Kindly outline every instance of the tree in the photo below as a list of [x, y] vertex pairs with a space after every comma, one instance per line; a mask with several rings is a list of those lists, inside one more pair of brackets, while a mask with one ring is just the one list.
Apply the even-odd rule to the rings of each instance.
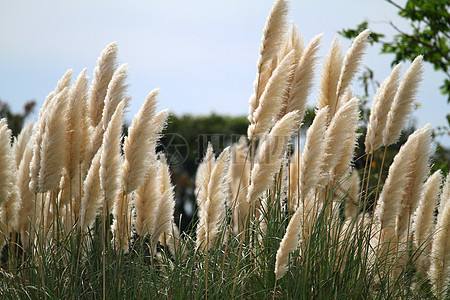
[[13, 136], [17, 136], [21, 130], [27, 117], [33, 112], [35, 105], [36, 107], [36, 101], [32, 100], [26, 102], [23, 107], [23, 111], [19, 113], [15, 113], [11, 111], [10, 107], [7, 102], [0, 100], [0, 118], [6, 118], [8, 122], [8, 125], [12, 132]]

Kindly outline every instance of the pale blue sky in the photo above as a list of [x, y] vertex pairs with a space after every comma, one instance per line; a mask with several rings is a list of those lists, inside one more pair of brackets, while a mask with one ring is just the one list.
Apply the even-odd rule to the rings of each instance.
[[[213, 1], [209, 0], [123, 1], [98, 1], [86, 0], [70, 1], [42, 0], [38, 1], [0, 0], [0, 98], [9, 101], [15, 110], [20, 109], [26, 99], [34, 98], [40, 103], [53, 88], [57, 80], [69, 67], [77, 73], [86, 66], [91, 75], [98, 55], [105, 45], [112, 41], [117, 41], [119, 48], [119, 62], [129, 64], [129, 94], [132, 98], [128, 119], [136, 112], [148, 92], [158, 86], [161, 90], [158, 107], [167, 108], [176, 113], [206, 114], [212, 112], [237, 115], [247, 113], [247, 102], [251, 92], [262, 29], [273, 1], [243, 0]], [[332, 39], [340, 29], [353, 26], [365, 19], [372, 21], [372, 29], [385, 32], [392, 32], [387, 22], [392, 20], [402, 28], [407, 29], [407, 25], [398, 18], [394, 8], [382, 0], [344, 0], [336, 1], [314, 0], [291, 1], [289, 19], [297, 24], [306, 41], [319, 33], [324, 33], [320, 54], [323, 59]], [[439, 92], [438, 88], [443, 78], [427, 64], [418, 97], [421, 107], [413, 115], [420, 125], [430, 122], [433, 126], [444, 125], [449, 108], [444, 97]], [[377, 79], [381, 80], [389, 74], [391, 56], [379, 55], [379, 49], [370, 47], [363, 62], [374, 69]], [[317, 99], [318, 71], [313, 93], [309, 99], [311, 104]], [[450, 137], [440, 140], [450, 146]], [[346, 48], [350, 43], [342, 38], [342, 43]], [[356, 82], [353, 89], [358, 92]]]

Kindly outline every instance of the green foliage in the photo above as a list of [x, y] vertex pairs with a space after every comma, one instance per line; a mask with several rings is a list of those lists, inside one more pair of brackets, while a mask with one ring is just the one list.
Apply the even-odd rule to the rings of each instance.
[[168, 120], [168, 125], [164, 132], [161, 143], [169, 156], [172, 165], [176, 165], [187, 172], [191, 176], [193, 176], [206, 148], [208, 141], [213, 144], [215, 149], [222, 149], [227, 146], [232, 142], [237, 142], [241, 135], [246, 135], [247, 131], [248, 122], [246, 118], [242, 116], [235, 117], [213, 114], [205, 116], [198, 116], [186, 115], [178, 116], [171, 114]]

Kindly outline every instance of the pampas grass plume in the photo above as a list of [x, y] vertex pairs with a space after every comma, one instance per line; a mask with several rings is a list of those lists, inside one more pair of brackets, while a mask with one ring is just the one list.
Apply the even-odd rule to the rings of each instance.
[[88, 109], [90, 120], [90, 125], [95, 128], [100, 122], [102, 117], [102, 113], [104, 108], [104, 102], [107, 91], [108, 86], [113, 74], [116, 67], [117, 51], [117, 44], [114, 42], [107, 45], [98, 58], [96, 67], [95, 67], [93, 79], [91, 87], [89, 94], [88, 105]]
[[328, 106], [329, 108], [329, 119], [331, 119], [334, 114], [337, 107], [337, 85], [339, 78], [341, 69], [342, 61], [342, 55], [340, 46], [338, 40], [335, 38], [332, 43], [331, 47], [324, 63], [321, 80], [320, 89], [320, 94], [317, 106], [318, 110]]
[[14, 153], [15, 157], [16, 167], [19, 168], [20, 163], [24, 154], [26, 148], [33, 134], [33, 123], [27, 123], [23, 128], [15, 140], [14, 145]]
[[248, 137], [251, 141], [255, 137], [259, 137], [266, 133], [271, 127], [275, 118], [279, 113], [281, 111], [283, 98], [284, 93], [287, 87], [288, 78], [291, 74], [292, 70], [294, 56], [294, 52], [292, 50], [276, 68], [271, 76], [263, 93], [262, 93], [260, 102], [257, 108], [252, 115], [252, 121], [248, 128]]
[[322, 161], [317, 158], [323, 157], [325, 149], [325, 134], [328, 115], [328, 107], [325, 107], [318, 110], [312, 124], [307, 131], [305, 145], [302, 153], [300, 171], [300, 193], [299, 197], [304, 199], [310, 191], [315, 188], [320, 179], [320, 173], [322, 166]]
[[351, 47], [350, 47], [345, 56], [344, 59], [337, 86], [336, 94], [337, 100], [342, 95], [349, 85], [352, 79], [356, 73], [361, 60], [365, 49], [367, 45], [367, 39], [371, 32], [367, 29], [360, 33], [354, 40]]
[[109, 122], [119, 103], [124, 99], [124, 95], [126, 91], [127, 86], [125, 82], [127, 75], [127, 70], [128, 68], [126, 64], [123, 64], [116, 69], [108, 85], [107, 92], [104, 101], [104, 107], [102, 117], [102, 122], [103, 130], [106, 130]]
[[123, 116], [126, 104], [126, 101], [121, 101], [117, 107], [105, 132], [103, 139], [103, 145], [100, 160], [100, 183], [106, 203], [102, 204], [107, 206], [109, 212], [112, 208], [112, 204], [116, 197], [121, 187], [120, 185], [121, 171], [121, 156], [120, 152], [121, 150], [122, 124]]
[[413, 107], [413, 103], [422, 74], [423, 70], [422, 56], [418, 56], [414, 60], [406, 73], [402, 79], [396, 93], [386, 121], [386, 126], [383, 133], [383, 145], [388, 146], [397, 142], [406, 120], [411, 112]]
[[294, 111], [287, 114], [276, 123], [267, 137], [260, 146], [255, 161], [255, 163], [251, 171], [251, 183], [248, 190], [247, 199], [248, 203], [254, 203], [261, 193], [269, 187], [275, 174], [280, 168], [286, 146], [295, 130], [298, 128], [299, 124], [298, 120], [299, 116], [298, 111]]
[[400, 69], [400, 64], [397, 64], [392, 70], [390, 75], [383, 82], [376, 92], [373, 103], [367, 128], [367, 131], [365, 139], [365, 154], [372, 153], [380, 147], [383, 143], [383, 133], [385, 128], [388, 115], [391, 106], [398, 88], [398, 84]]
[[154, 134], [152, 120], [154, 116], [156, 107], [156, 98], [159, 92], [158, 90], [153, 90], [147, 97], [144, 103], [130, 125], [128, 137], [124, 145], [124, 164], [123, 171], [124, 189], [127, 194], [138, 188], [144, 182], [145, 174], [149, 167], [150, 161], [153, 155], [154, 149], [151, 149], [152, 134]]
[[426, 273], [429, 266], [429, 255], [430, 249], [429, 240], [433, 233], [434, 221], [434, 213], [439, 195], [441, 182], [442, 182], [442, 172], [439, 170], [429, 177], [423, 187], [423, 196], [415, 212], [413, 229], [414, 233], [414, 242], [416, 247], [421, 250], [416, 264], [421, 272]]
[[65, 161], [66, 133], [65, 128], [65, 120], [64, 120], [68, 97], [68, 88], [65, 88], [55, 96], [55, 100], [49, 108], [48, 116], [46, 114], [45, 129], [42, 136], [42, 145], [40, 151], [40, 165], [38, 183], [39, 181], [39, 192], [44, 192], [57, 189], [59, 185]]

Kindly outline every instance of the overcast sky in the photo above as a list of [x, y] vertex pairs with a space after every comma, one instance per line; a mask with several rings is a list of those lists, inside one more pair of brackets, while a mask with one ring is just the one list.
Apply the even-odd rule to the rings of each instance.
[[[156, 86], [160, 88], [159, 108], [167, 108], [176, 113], [206, 114], [212, 112], [237, 115], [247, 113], [247, 105], [256, 71], [256, 64], [262, 28], [273, 1], [251, 0], [226, 0], [218, 1], [204, 0], [102, 1], [84, 0], [70, 1], [42, 0], [38, 1], [0, 0], [0, 98], [9, 102], [15, 110], [19, 110], [27, 99], [36, 99], [39, 104], [54, 87], [58, 79], [69, 67], [77, 74], [85, 66], [91, 75], [99, 53], [110, 41], [117, 41], [119, 48], [119, 62], [129, 64], [128, 93], [132, 98], [128, 118], [137, 111], [147, 93]], [[291, 9], [289, 19], [297, 25], [306, 42], [318, 33], [324, 33], [320, 54], [320, 63], [338, 30], [354, 26], [364, 19], [372, 21], [372, 30], [393, 33], [387, 22], [392, 21], [407, 31], [407, 25], [396, 14], [395, 8], [381, 0], [344, 0], [336, 1], [314, 0], [290, 1]], [[449, 110], [445, 97], [440, 94], [438, 89], [443, 77], [427, 65], [424, 78], [419, 90], [418, 100], [422, 105], [413, 115], [419, 126], [429, 122], [434, 126], [445, 125], [445, 116]], [[370, 47], [364, 60], [364, 64], [374, 69], [376, 78], [381, 81], [389, 74], [391, 56], [380, 55], [377, 47]], [[316, 99], [320, 72], [316, 72], [314, 91], [308, 100], [312, 105]], [[450, 137], [440, 140], [450, 146]], [[343, 46], [348, 47], [349, 41], [341, 39]], [[353, 83], [355, 93], [361, 90]], [[408, 64], [404, 64], [403, 71], [407, 68]]]

